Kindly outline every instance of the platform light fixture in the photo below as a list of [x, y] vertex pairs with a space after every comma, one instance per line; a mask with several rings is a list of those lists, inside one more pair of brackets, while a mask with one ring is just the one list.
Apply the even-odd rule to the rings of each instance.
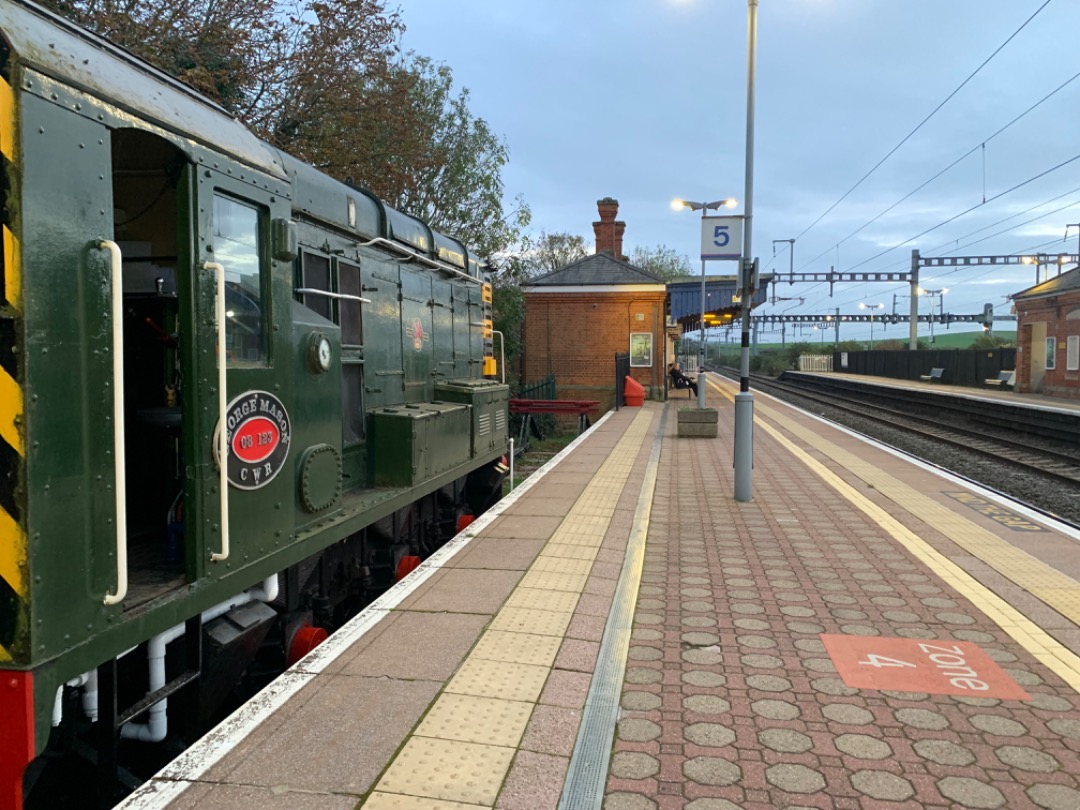
[[[705, 360], [705, 347], [706, 277], [706, 260], [702, 257], [701, 268], [701, 296], [700, 307], [702, 316], [698, 352], [698, 390], [697, 401], [698, 409], [705, 409], [705, 381], [703, 377]], [[736, 199], [732, 197], [726, 199], [708, 202], [691, 201], [678, 198], [672, 199], [671, 206], [674, 211], [688, 208], [693, 211], [701, 210], [703, 221], [709, 210], [717, 210], [722, 207], [733, 208], [738, 204]]]
[[884, 303], [868, 304], [864, 302], [860, 302], [858, 305], [860, 309], [870, 309], [870, 344], [869, 349], [873, 351], [874, 340], [873, 336], [874, 324], [874, 311], [885, 307]]

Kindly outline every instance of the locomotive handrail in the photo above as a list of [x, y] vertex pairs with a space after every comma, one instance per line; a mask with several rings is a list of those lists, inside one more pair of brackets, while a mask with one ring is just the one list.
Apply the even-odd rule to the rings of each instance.
[[111, 258], [111, 306], [112, 328], [114, 460], [115, 469], [116, 549], [117, 584], [115, 593], [105, 593], [104, 605], [116, 605], [125, 598], [128, 588], [128, 571], [126, 501], [126, 467], [124, 381], [123, 278], [122, 255], [119, 245], [112, 240], [100, 240], [97, 247], [109, 251]]
[[366, 247], [378, 244], [382, 244], [394, 250], [407, 254], [410, 260], [415, 260], [426, 263], [433, 268], [457, 275], [470, 282], [480, 285], [484, 283], [482, 279], [477, 278], [465, 272], [446, 264], [414, 252], [403, 245], [383, 237], [376, 237], [366, 242], [358, 243], [357, 247]]
[[295, 294], [309, 294], [322, 296], [336, 299], [353, 301], [370, 304], [371, 300], [363, 297], [346, 294], [335, 293], [315, 288], [298, 288], [293, 290]]
[[216, 272], [216, 289], [215, 316], [217, 332], [218, 390], [219, 427], [218, 436], [219, 486], [220, 492], [221, 552], [211, 554], [211, 561], [215, 562], [227, 560], [230, 552], [229, 541], [229, 513], [227, 468], [228, 446], [226, 375], [225, 270], [219, 262], [205, 262], [202, 267]]

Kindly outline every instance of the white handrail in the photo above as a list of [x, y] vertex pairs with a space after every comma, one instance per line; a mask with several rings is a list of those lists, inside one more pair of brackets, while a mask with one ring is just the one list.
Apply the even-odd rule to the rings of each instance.
[[116, 550], [117, 584], [115, 593], [107, 593], [104, 598], [104, 605], [116, 605], [125, 598], [128, 588], [127, 528], [126, 515], [126, 470], [124, 385], [123, 288], [122, 254], [118, 244], [110, 240], [100, 240], [97, 247], [109, 251], [111, 258], [111, 293], [113, 401], [114, 456], [115, 476], [114, 488], [116, 517]]
[[203, 269], [216, 271], [216, 288], [215, 318], [217, 330], [218, 396], [219, 425], [218, 442], [221, 542], [221, 552], [211, 554], [211, 561], [217, 562], [226, 560], [230, 554], [229, 539], [229, 516], [227, 462], [228, 455], [226, 374], [225, 272], [222, 264], [215, 262], [204, 262]]

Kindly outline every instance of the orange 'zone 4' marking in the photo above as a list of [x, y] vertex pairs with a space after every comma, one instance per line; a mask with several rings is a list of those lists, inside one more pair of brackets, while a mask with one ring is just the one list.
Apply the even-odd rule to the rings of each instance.
[[822, 634], [820, 637], [845, 684], [851, 687], [1003, 699], [1029, 700], [1031, 696], [974, 643], [942, 640], [923, 640]]

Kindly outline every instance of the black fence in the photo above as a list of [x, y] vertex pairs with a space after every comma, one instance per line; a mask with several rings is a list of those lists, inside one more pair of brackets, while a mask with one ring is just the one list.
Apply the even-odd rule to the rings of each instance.
[[630, 375], [630, 357], [629, 353], [615, 353], [615, 411], [625, 405], [625, 378]]
[[973, 387], [985, 387], [985, 380], [996, 378], [1001, 371], [1011, 371], [1016, 369], [1016, 348], [1003, 348], [994, 350], [952, 349], [913, 351], [880, 351], [834, 352], [833, 370], [838, 372], [877, 376], [908, 380], [919, 380], [920, 376], [928, 375], [933, 368], [941, 368], [945, 370], [940, 381], [945, 384]]
[[553, 400], [557, 399], [556, 390], [556, 376], [553, 374], [539, 382], [521, 387], [515, 395], [515, 397], [523, 399], [536, 399]]

